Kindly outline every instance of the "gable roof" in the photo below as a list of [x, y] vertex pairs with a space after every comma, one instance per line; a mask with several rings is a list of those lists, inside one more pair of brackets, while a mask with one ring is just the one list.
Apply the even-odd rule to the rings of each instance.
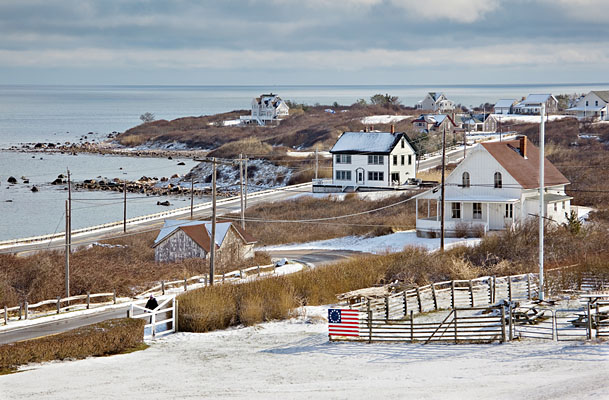
[[[210, 251], [212, 223], [209, 221], [191, 221], [165, 220], [163, 226], [152, 247], [155, 247], [172, 235], [178, 230], [182, 230], [186, 234], [202, 248], [207, 252]], [[232, 226], [237, 233], [243, 240], [246, 244], [256, 243], [256, 240], [239, 226], [236, 225], [229, 221], [216, 221], [216, 234], [215, 236], [216, 248], [221, 247], [227, 234]]]
[[529, 94], [526, 99], [522, 101], [519, 105], [539, 104], [547, 102], [549, 99], [554, 97], [553, 95], [549, 94]]
[[609, 91], [592, 91], [592, 93], [593, 93], [604, 101], [608, 103], [609, 103]]
[[504, 108], [513, 106], [517, 101], [516, 99], [501, 99], [497, 101], [497, 103], [493, 106], [496, 108]]
[[344, 132], [338, 139], [329, 153], [358, 154], [364, 153], [381, 154], [389, 154], [399, 142], [403, 136], [415, 153], [416, 151], [413, 142], [403, 133], [377, 132], [363, 132]]
[[[525, 137], [527, 158], [522, 156], [520, 150], [520, 140], [514, 140], [481, 144], [502, 167], [525, 189], [532, 189], [539, 188], [539, 149], [535, 146]], [[564, 175], [546, 158], [544, 162], [545, 173], [544, 180], [544, 187], [566, 184], [570, 183]]]

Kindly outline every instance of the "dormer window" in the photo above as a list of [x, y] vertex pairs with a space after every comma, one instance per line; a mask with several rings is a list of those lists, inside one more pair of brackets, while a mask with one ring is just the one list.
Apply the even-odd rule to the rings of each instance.
[[463, 172], [462, 177], [462, 187], [467, 188], [471, 187], [470, 186], [470, 174], [467, 172]]
[[494, 188], [502, 188], [502, 176], [500, 172], [495, 172], [494, 177]]

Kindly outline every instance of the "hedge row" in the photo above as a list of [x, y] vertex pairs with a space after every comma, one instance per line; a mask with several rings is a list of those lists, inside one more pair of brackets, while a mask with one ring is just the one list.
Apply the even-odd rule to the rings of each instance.
[[100, 356], [120, 353], [137, 346], [143, 343], [145, 321], [141, 319], [131, 319], [124, 318], [108, 320], [55, 335], [14, 343], [0, 345], [0, 371], [10, 371], [21, 365], [38, 362], [69, 359], [81, 359], [91, 356]]

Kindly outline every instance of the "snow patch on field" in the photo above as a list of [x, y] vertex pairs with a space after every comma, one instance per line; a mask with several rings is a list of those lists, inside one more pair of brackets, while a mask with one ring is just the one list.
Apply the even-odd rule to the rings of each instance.
[[413, 116], [407, 115], [408, 116], [400, 115], [376, 115], [372, 116], [368, 116], [361, 119], [362, 124], [389, 124], [398, 122], [407, 119], [413, 118]]
[[[533, 115], [505, 114], [492, 114], [498, 122], [512, 122], [535, 123], [540, 123], [540, 115]], [[575, 118], [570, 115], [549, 115], [551, 116], [546, 116], [546, 120], [553, 121], [568, 118]]]
[[[405, 247], [410, 246], [423, 247], [429, 250], [435, 250], [440, 248], [440, 239], [418, 238], [414, 230], [399, 232], [387, 235], [374, 237], [352, 236], [348, 236], [340, 238], [310, 242], [264, 247], [258, 250], [265, 251], [277, 251], [310, 250], [316, 249], [327, 250], [346, 250], [378, 254], [388, 252], [390, 253], [402, 251]], [[475, 238], [446, 238], [445, 242], [448, 247], [464, 244], [469, 245], [474, 245], [479, 243], [481, 239]]]
[[29, 398], [61, 399], [120, 398], [147, 399], [188, 398], [275, 399], [378, 399], [424, 398], [459, 399], [605, 399], [609, 380], [609, 345], [528, 340], [504, 344], [476, 345], [430, 345], [399, 343], [379, 343], [375, 344], [328, 342], [326, 317], [328, 306], [302, 308], [298, 317], [288, 320], [201, 334], [179, 333], [156, 341], [146, 350], [124, 355], [31, 365], [16, 374], [1, 376], [2, 398], [7, 400]]
[[304, 193], [299, 193], [289, 198], [291, 200], [303, 197], [309, 197], [317, 199], [329, 199], [337, 201], [343, 201], [347, 195], [352, 195], [357, 197], [358, 199], [370, 201], [377, 201], [382, 200], [388, 198], [395, 197], [405, 194], [401, 191], [377, 191], [375, 192], [367, 192], [345, 193], [314, 193], [310, 192]]

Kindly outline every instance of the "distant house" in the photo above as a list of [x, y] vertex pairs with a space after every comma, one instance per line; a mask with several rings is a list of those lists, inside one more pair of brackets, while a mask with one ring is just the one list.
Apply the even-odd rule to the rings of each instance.
[[414, 128], [423, 133], [434, 132], [441, 132], [445, 129], [447, 133], [452, 132], [459, 127], [455, 121], [453, 120], [451, 116], [443, 114], [421, 114], [419, 117], [411, 121]]
[[516, 99], [500, 99], [494, 106], [493, 113], [496, 114], [512, 114], [513, 112], [514, 105], [518, 103]]
[[609, 121], [609, 91], [592, 91], [578, 99], [574, 107], [567, 109], [567, 111], [574, 112], [579, 120], [588, 119], [594, 120]]
[[391, 187], [405, 184], [408, 179], [415, 178], [416, 148], [414, 144], [405, 133], [383, 132], [344, 132], [338, 139], [330, 151], [333, 157], [333, 184], [345, 187], [350, 186], [355, 190], [359, 187]]
[[[453, 236], [468, 232], [477, 232], [484, 233], [494, 230], [501, 230], [512, 227], [539, 213], [539, 151], [526, 137], [522, 136], [516, 140], [478, 144], [446, 179], [445, 190], [445, 235]], [[559, 170], [546, 159], [544, 163], [545, 171], [544, 184], [545, 190], [544, 199], [545, 215], [551, 222], [564, 223], [570, 211], [572, 197], [565, 195], [565, 186], [570, 183]], [[416, 196], [416, 229], [419, 236], [437, 236], [441, 230], [440, 191], [437, 187]]]
[[439, 113], [445, 113], [454, 111], [455, 107], [455, 103], [447, 98], [444, 93], [429, 92], [424, 99], [418, 102], [415, 107], [416, 109], [425, 110], [430, 110]]
[[558, 101], [553, 95], [549, 94], [529, 94], [526, 99], [522, 101], [515, 105], [513, 109], [515, 114], [540, 114], [541, 110], [541, 104], [545, 104], [545, 113], [548, 114], [556, 113], [558, 109]]
[[455, 115], [455, 122], [458, 127], [468, 132], [496, 132], [498, 122], [496, 118], [492, 114], [486, 113], [472, 113], [470, 114], [461, 114]]
[[244, 116], [240, 117], [242, 123], [257, 123], [260, 125], [266, 125], [273, 122], [278, 123], [280, 119], [289, 115], [289, 108], [285, 102], [278, 96], [275, 94], [272, 93], [268, 94], [263, 94], [259, 97], [253, 99], [251, 105], [251, 116]]
[[[154, 242], [155, 256], [155, 262], [172, 262], [192, 258], [207, 259], [211, 249], [211, 221], [197, 221], [165, 220], [164, 224]], [[253, 246], [257, 241], [239, 226], [231, 222], [219, 220], [216, 224], [216, 251], [219, 259], [234, 260], [252, 258], [254, 254]]]

